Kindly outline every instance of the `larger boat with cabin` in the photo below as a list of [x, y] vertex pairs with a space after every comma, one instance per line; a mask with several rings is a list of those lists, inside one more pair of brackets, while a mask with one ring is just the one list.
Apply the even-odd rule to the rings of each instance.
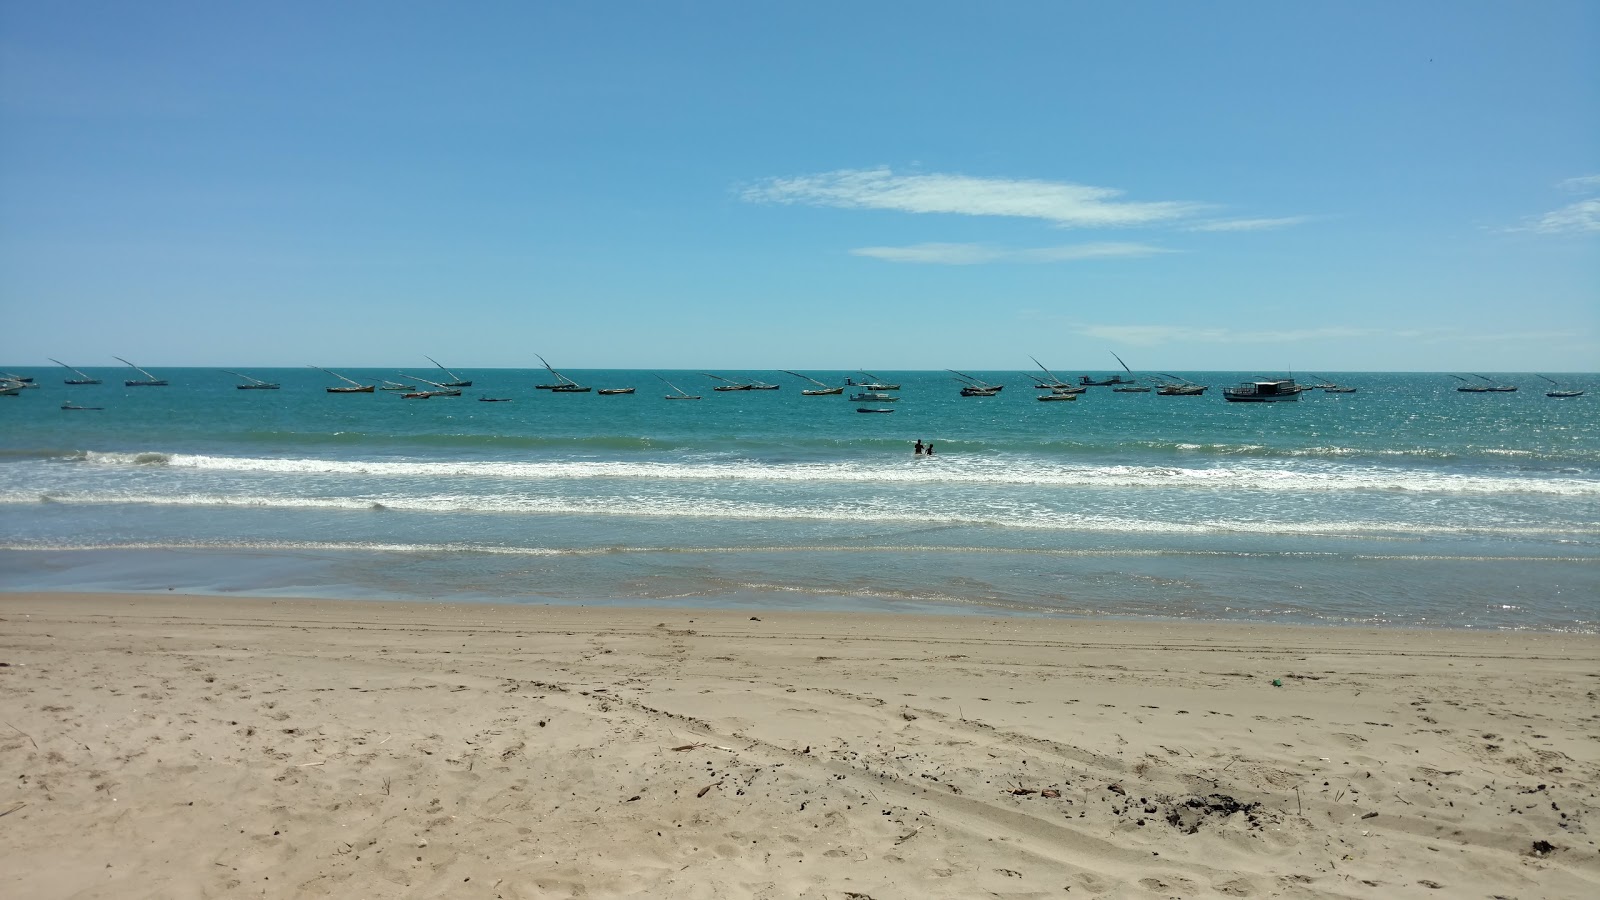
[[1280, 379], [1276, 380], [1245, 382], [1233, 388], [1224, 388], [1224, 397], [1228, 402], [1260, 402], [1297, 401], [1303, 389], [1292, 379]]

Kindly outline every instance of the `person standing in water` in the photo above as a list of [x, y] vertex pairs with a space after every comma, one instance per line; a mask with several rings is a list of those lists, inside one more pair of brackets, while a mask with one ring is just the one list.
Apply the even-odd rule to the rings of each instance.
[[924, 453], [927, 456], [932, 456], [934, 453], [933, 446], [930, 442], [925, 446]]
[[924, 451], [924, 446], [922, 441], [919, 438], [914, 445], [914, 455], [923, 455]]

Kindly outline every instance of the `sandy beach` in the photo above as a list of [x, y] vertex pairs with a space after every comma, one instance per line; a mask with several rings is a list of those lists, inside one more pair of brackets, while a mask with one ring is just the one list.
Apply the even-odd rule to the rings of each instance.
[[1600, 638], [1560, 634], [1313, 628], [1046, 619], [308, 601], [159, 595], [0, 594], [0, 721], [0, 893], [13, 897], [813, 897], [1586, 897], [1600, 895], [1600, 862], [1590, 821], [1600, 807]]

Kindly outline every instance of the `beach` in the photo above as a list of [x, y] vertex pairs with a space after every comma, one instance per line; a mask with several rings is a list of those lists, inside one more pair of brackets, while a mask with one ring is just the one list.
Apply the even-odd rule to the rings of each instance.
[[758, 610], [324, 601], [169, 594], [0, 594], [0, 758], [9, 783], [0, 804], [0, 884], [14, 897], [915, 897], [1586, 897], [1600, 891], [1595, 835], [1600, 639], [1588, 634]]

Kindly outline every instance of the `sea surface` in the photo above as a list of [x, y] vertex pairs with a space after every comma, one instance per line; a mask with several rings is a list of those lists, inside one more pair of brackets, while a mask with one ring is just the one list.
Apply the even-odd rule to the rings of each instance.
[[[718, 393], [700, 372], [567, 371], [592, 387], [637, 387], [635, 395], [556, 394], [533, 387], [552, 380], [543, 370], [456, 370], [476, 383], [459, 398], [403, 399], [398, 394], [327, 394], [337, 380], [313, 369], [251, 370], [282, 390], [235, 390], [236, 379], [215, 369], [160, 369], [170, 387], [123, 387], [129, 369], [91, 369], [105, 385], [66, 387], [63, 369], [34, 369], [40, 388], [0, 401], [0, 587], [11, 590], [236, 592], [259, 595], [1058, 615], [1578, 631], [1600, 631], [1600, 377], [1557, 376], [1590, 394], [1558, 401], [1534, 375], [1502, 376], [1518, 393], [1460, 393], [1447, 374], [1318, 373], [1359, 389], [1354, 394], [1307, 393], [1296, 403], [1227, 404], [1220, 389], [1259, 373], [1173, 373], [1213, 387], [1202, 397], [1169, 397], [1092, 387], [1075, 402], [1038, 403], [1032, 377], [1019, 371], [968, 373], [1007, 387], [995, 398], [963, 398], [949, 372], [875, 372], [902, 387], [894, 404], [799, 394], [812, 385], [780, 372], [717, 372], [727, 378], [780, 383], [781, 390]], [[339, 370], [367, 384], [400, 377], [391, 370]], [[666, 402], [664, 378], [703, 400]], [[861, 373], [806, 372], [833, 385]], [[935, 456], [913, 457], [914, 440], [932, 442]]]

